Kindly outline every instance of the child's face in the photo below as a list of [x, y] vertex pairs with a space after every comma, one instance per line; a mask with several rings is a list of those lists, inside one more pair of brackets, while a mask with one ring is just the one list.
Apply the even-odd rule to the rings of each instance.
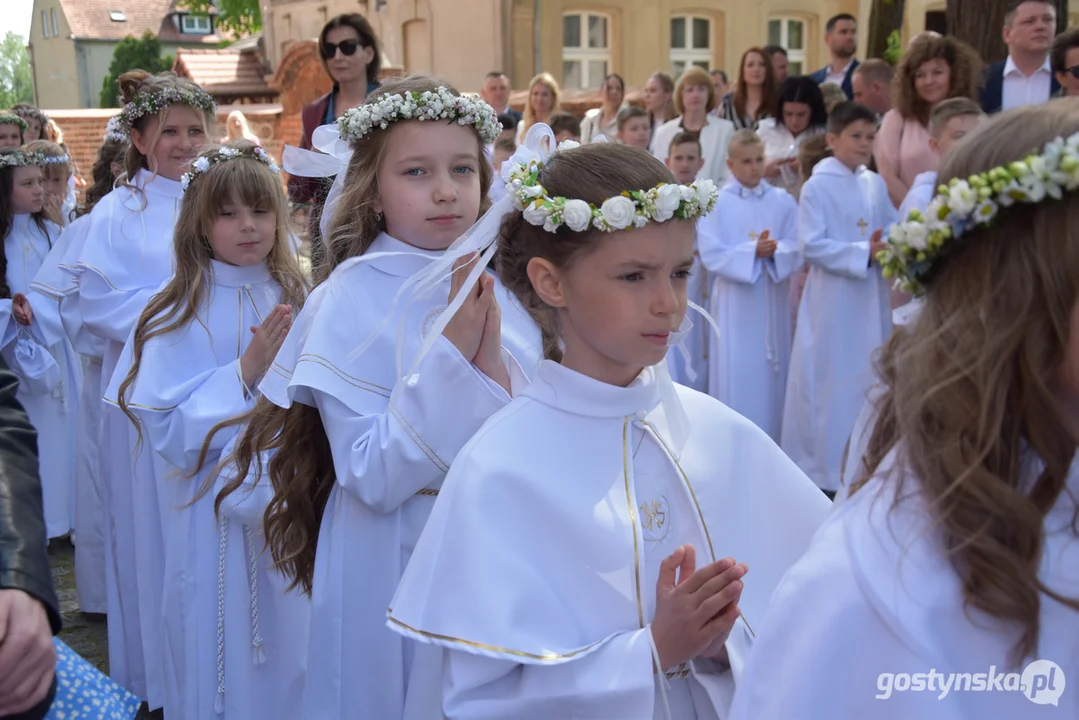
[[233, 196], [222, 207], [220, 213], [214, 220], [210, 232], [210, 243], [216, 260], [235, 266], [252, 266], [264, 261], [271, 251], [276, 238], [277, 220], [276, 214], [268, 207], [249, 208]]
[[[131, 132], [131, 141], [147, 159], [150, 171], [168, 179], [179, 181], [206, 142], [206, 135], [203, 123], [203, 116], [199, 111], [183, 105], [175, 104], [170, 106], [163, 120], [153, 116], [141, 132], [135, 127]], [[158, 132], [159, 125], [161, 130], [156, 143], [152, 143]]]
[[41, 123], [37, 118], [30, 117], [25, 119], [29, 127], [25, 134], [25, 141], [28, 142], [45, 138], [44, 137], [43, 130]]
[[[645, 368], [661, 362], [667, 354], [669, 334], [677, 331], [685, 315], [687, 304], [687, 282], [693, 262], [695, 226], [692, 221], [673, 220], [663, 223], [651, 223], [641, 228], [601, 235], [595, 247], [588, 250], [565, 269], [554, 268], [545, 260], [534, 258], [529, 264], [529, 275], [541, 298], [558, 310], [564, 347], [563, 364], [576, 371], [609, 384], [626, 386]], [[539, 268], [550, 268], [549, 275]]]
[[22, 136], [19, 126], [9, 123], [0, 124], [0, 150], [5, 149], [18, 149], [22, 144]]
[[429, 250], [444, 250], [478, 219], [481, 198], [480, 179], [480, 163], [486, 161], [481, 154], [475, 130], [456, 124], [405, 121], [391, 124], [384, 152], [377, 172], [379, 193], [374, 209], [384, 215], [387, 232], [396, 239], [418, 248]]
[[68, 185], [71, 173], [67, 166], [54, 167], [44, 173], [43, 184], [45, 195], [51, 197], [58, 197], [62, 199], [66, 197], [68, 192]]
[[13, 171], [13, 186], [12, 203], [14, 212], [20, 214], [41, 212], [44, 203], [45, 195], [42, 180], [42, 169], [35, 167], [15, 167]]
[[937, 153], [943, 157], [953, 145], [976, 128], [984, 118], [980, 115], [964, 115], [950, 118], [940, 130], [939, 137], [933, 139], [932, 144]]
[[731, 149], [727, 162], [728, 167], [733, 176], [746, 188], [754, 188], [759, 184], [763, 176], [765, 162], [763, 145], [759, 144], [751, 145], [737, 145]]
[[859, 120], [850, 124], [839, 134], [828, 133], [827, 138], [828, 146], [832, 149], [834, 157], [852, 170], [869, 163], [872, 157], [873, 147], [877, 131], [876, 124], [863, 120]]
[[556, 145], [566, 140], [570, 140], [576, 142], [580, 142], [580, 137], [567, 130], [561, 130], [555, 134]]
[[690, 184], [695, 180], [698, 172], [703, 165], [703, 160], [700, 155], [700, 149], [696, 144], [687, 142], [670, 148], [668, 157], [666, 161], [667, 166], [675, 176], [678, 183], [683, 184]]
[[647, 149], [651, 138], [651, 130], [649, 118], [641, 116], [636, 116], [627, 120], [618, 134], [618, 138], [622, 143], [626, 145], [643, 149]]

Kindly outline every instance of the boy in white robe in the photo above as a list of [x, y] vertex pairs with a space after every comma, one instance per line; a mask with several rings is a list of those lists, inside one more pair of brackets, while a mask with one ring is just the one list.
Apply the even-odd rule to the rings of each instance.
[[[671, 376], [677, 382], [702, 392], [707, 392], [709, 385], [709, 340], [714, 334], [704, 318], [696, 318], [693, 326], [683, 340], [682, 346], [673, 348], [668, 356]], [[681, 132], [672, 139], [669, 153], [664, 161], [680, 184], [688, 184], [693, 182], [704, 163], [701, 144], [697, 134]], [[706, 310], [709, 306], [710, 281], [707, 270], [701, 262], [698, 248], [695, 252], [695, 262], [688, 281], [687, 293], [689, 300]]]
[[[929, 143], [931, 149], [943, 158], [954, 145], [973, 130], [986, 118], [978, 103], [968, 98], [951, 98], [941, 102], [934, 107], [930, 116], [929, 129], [931, 136]], [[899, 209], [899, 218], [904, 221], [912, 210], [924, 211], [937, 190], [937, 171], [929, 171], [918, 175]]]
[[798, 225], [800, 248], [810, 268], [799, 310], [785, 401], [780, 446], [830, 497], [839, 486], [843, 451], [872, 379], [872, 354], [891, 333], [891, 305], [889, 286], [876, 262], [876, 255], [886, 247], [880, 236], [895, 220], [895, 213], [882, 178], [864, 167], [870, 160], [877, 127], [875, 115], [859, 103], [845, 103], [832, 110], [827, 139], [834, 156], [819, 162], [801, 192]]
[[792, 331], [789, 301], [789, 277], [802, 264], [797, 242], [797, 204], [787, 192], [763, 180], [764, 146], [753, 130], [742, 130], [732, 136], [727, 163], [732, 174], [719, 193], [716, 208], [698, 223], [698, 247], [702, 261], [712, 280], [710, 312], [720, 326], [720, 336], [709, 335], [709, 393], [760, 427], [774, 440], [779, 441]]

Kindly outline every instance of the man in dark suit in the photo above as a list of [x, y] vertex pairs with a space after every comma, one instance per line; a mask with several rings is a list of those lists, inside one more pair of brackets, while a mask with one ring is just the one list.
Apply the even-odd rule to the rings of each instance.
[[509, 107], [511, 88], [508, 77], [502, 71], [491, 71], [486, 75], [484, 84], [480, 94], [482, 99], [490, 105], [499, 114], [505, 114], [514, 117], [516, 122], [520, 122], [522, 118], [522, 113]]
[[834, 83], [842, 88], [848, 99], [853, 99], [854, 95], [851, 77], [860, 64], [854, 56], [857, 49], [857, 19], [846, 12], [832, 17], [827, 21], [825, 39], [830, 49], [831, 59], [830, 64], [809, 76], [819, 84]]
[[1049, 57], [1056, 26], [1056, 6], [1048, 0], [1010, 0], [1005, 18], [1003, 33], [1009, 52], [1008, 58], [989, 67], [986, 74], [986, 80], [981, 96], [981, 104], [984, 111], [989, 114], [1027, 105], [1042, 103], [1059, 93], [1060, 87], [1053, 75]]

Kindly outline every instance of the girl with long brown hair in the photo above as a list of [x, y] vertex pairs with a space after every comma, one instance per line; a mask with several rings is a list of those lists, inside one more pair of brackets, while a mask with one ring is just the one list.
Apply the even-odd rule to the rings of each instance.
[[164, 287], [150, 299], [124, 349], [105, 397], [118, 405], [135, 426], [140, 439], [175, 470], [162, 476], [135, 476], [135, 483], [156, 482], [166, 508], [163, 653], [166, 714], [184, 717], [264, 718], [300, 717], [308, 603], [297, 595], [286, 598], [271, 590], [269, 556], [260, 563], [263, 545], [246, 526], [215, 516], [213, 496], [200, 491], [226, 442], [238, 431], [210, 433], [217, 424], [246, 413], [255, 404], [256, 388], [291, 326], [292, 309], [302, 306], [307, 289], [288, 228], [287, 205], [273, 161], [262, 149], [243, 139], [201, 153], [184, 179], [185, 193], [173, 240], [176, 270]]
[[726, 94], [719, 102], [719, 116], [733, 123], [736, 129], [756, 129], [760, 120], [774, 116], [778, 99], [778, 84], [775, 79], [771, 58], [766, 51], [760, 48], [750, 48], [743, 53], [734, 90]]
[[[78, 304], [86, 330], [107, 342], [101, 377], [110, 379], [121, 351], [145, 305], [169, 277], [173, 268], [172, 236], [182, 196], [181, 177], [206, 141], [208, 129], [217, 122], [213, 99], [192, 82], [169, 73], [154, 75], [136, 69], [120, 76], [118, 82], [122, 101], [121, 124], [130, 138], [117, 188], [94, 208], [84, 248], [75, 265], [79, 274]], [[146, 698], [151, 710], [162, 706], [163, 700], [159, 617], [164, 558], [162, 515], [154, 482], [133, 482], [135, 476], [152, 477], [151, 464], [157, 463], [162, 472], [169, 471], [154, 452], [131, 453], [138, 439], [128, 418], [113, 405], [105, 404], [101, 423], [100, 452], [110, 527], [105, 536], [112, 538], [109, 563], [116, 585], [109, 599], [110, 671], [116, 680], [140, 697]]]
[[939, 173], [944, 187], [925, 212], [897, 225], [879, 262], [923, 301], [919, 313], [881, 349], [873, 421], [864, 456], [847, 458], [855, 481], [851, 491], [772, 600], [768, 625], [759, 636], [734, 718], [981, 718], [996, 720], [1033, 716], [1032, 704], [1052, 704], [1063, 718], [1079, 714], [1079, 694], [1071, 681], [1079, 667], [1079, 466], [1075, 465], [1079, 414], [1079, 99], [1006, 112], [983, 124], [952, 148]]
[[[502, 131], [496, 115], [486, 103], [465, 98], [433, 79], [419, 76], [387, 83], [338, 121], [339, 132], [352, 148], [340, 201], [335, 203], [323, 264], [315, 266], [316, 287], [260, 387], [264, 398], [255, 409], [226, 475], [240, 482], [268, 473], [274, 492], [264, 523], [269, 548], [281, 572], [312, 598], [312, 614], [303, 717], [346, 718], [360, 707], [365, 717], [399, 720], [414, 703], [426, 708], [441, 678], [421, 655], [422, 649], [385, 629], [385, 610], [456, 452], [490, 415], [509, 401], [510, 375], [500, 347], [505, 343], [527, 368], [528, 342], [540, 344], [525, 325], [515, 327], [511, 307], [488, 273], [476, 287], [456, 297], [467, 270], [442, 279], [413, 304], [394, 301], [412, 275], [438, 261], [486, 208], [491, 169], [483, 150]], [[444, 330], [433, 329], [449, 297], [464, 303]], [[416, 368], [406, 368], [427, 340], [433, 347]]]

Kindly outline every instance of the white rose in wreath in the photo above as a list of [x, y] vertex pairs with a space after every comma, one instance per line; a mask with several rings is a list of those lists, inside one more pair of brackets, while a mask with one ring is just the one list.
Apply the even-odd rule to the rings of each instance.
[[705, 212], [712, 201], [713, 197], [716, 193], [715, 185], [711, 179], [705, 179], [696, 183], [696, 195], [698, 203], [700, 206], [701, 212]]
[[543, 226], [549, 214], [549, 209], [544, 205], [533, 202], [524, 209], [523, 214], [524, 219], [530, 224], [538, 226]]
[[681, 188], [677, 185], [664, 185], [656, 190], [654, 219], [660, 222], [666, 221], [672, 218], [682, 202], [682, 195]]
[[616, 196], [606, 200], [600, 208], [601, 214], [605, 222], [614, 229], [619, 230], [628, 228], [633, 222], [636, 211], [636, 207], [633, 201], [623, 196]]
[[580, 232], [588, 229], [591, 223], [592, 216], [590, 206], [585, 201], [577, 199], [570, 199], [565, 202], [563, 213], [563, 223], [575, 232]]

